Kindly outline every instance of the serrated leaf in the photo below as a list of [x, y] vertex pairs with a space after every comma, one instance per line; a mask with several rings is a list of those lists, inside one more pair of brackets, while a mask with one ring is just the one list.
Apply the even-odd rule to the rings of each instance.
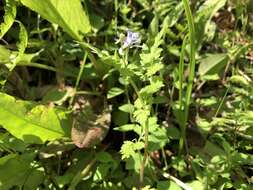
[[128, 141], [124, 141], [124, 143], [121, 147], [121, 150], [120, 151], [122, 155], [122, 159], [128, 158], [132, 156], [134, 156], [135, 152], [135, 151], [140, 150], [144, 147], [144, 143], [142, 142], [136, 142]]
[[207, 31], [210, 24], [212, 18], [217, 11], [225, 5], [226, 1], [227, 0], [208, 0], [203, 3], [203, 4], [199, 9], [196, 14], [195, 19], [196, 32], [197, 42], [197, 46], [200, 46], [204, 38], [204, 34], [205, 35], [209, 33]]
[[171, 27], [175, 25], [180, 17], [184, 9], [183, 7], [183, 3], [182, 1], [174, 0], [167, 0], [165, 1], [159, 1], [156, 9], [158, 10], [160, 18], [161, 17], [168, 16], [170, 19], [166, 22], [168, 22], [168, 26]]
[[153, 94], [159, 91], [164, 85], [162, 81], [160, 80], [154, 80], [156, 81], [152, 81], [151, 84], [146, 86], [140, 90], [140, 93], [143, 94]]
[[146, 109], [147, 110], [143, 109], [140, 109], [136, 110], [133, 114], [136, 120], [139, 124], [144, 126], [147, 120], [150, 115], [150, 110]]
[[14, 136], [28, 143], [43, 143], [46, 141], [54, 140], [63, 137], [69, 136], [68, 119], [64, 111], [54, 108], [36, 104], [28, 101], [17, 100], [13, 97], [3, 93], [0, 93], [0, 125], [1, 125]]
[[125, 91], [123, 89], [115, 87], [114, 87], [110, 89], [107, 95], [107, 99], [110, 99], [119, 95], [123, 93]]
[[147, 68], [147, 76], [151, 77], [152, 76], [156, 74], [158, 72], [162, 70], [164, 66], [159, 62], [157, 63], [155, 63], [151, 65], [151, 66]]
[[15, 0], [7, 0], [5, 1], [6, 3], [4, 7], [4, 12], [5, 10], [4, 18], [3, 16], [4, 21], [5, 22], [1, 23], [0, 28], [0, 37], [1, 39], [10, 28], [14, 22], [16, 15], [16, 4]]
[[80, 41], [82, 40], [82, 36], [87, 33], [90, 32], [91, 28], [90, 23], [88, 17], [84, 11], [80, 0], [42, 0], [44, 1], [38, 0], [21, 0], [21, 3], [27, 7], [41, 15], [42, 17], [46, 19], [52, 23], [58, 24], [61, 27], [72, 37], [77, 40]]

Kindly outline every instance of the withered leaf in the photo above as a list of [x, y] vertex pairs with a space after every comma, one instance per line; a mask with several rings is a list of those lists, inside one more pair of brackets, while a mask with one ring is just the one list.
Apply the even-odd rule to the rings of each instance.
[[103, 111], [103, 113], [98, 115], [95, 115], [95, 120], [93, 116], [88, 118], [84, 116], [88, 116], [86, 114], [82, 114], [83, 118], [79, 118], [82, 116], [80, 115], [76, 118], [74, 120], [72, 128], [71, 135], [72, 140], [77, 147], [82, 148], [90, 148], [101, 142], [104, 139], [108, 132], [110, 123], [111, 121], [111, 115], [109, 111]]

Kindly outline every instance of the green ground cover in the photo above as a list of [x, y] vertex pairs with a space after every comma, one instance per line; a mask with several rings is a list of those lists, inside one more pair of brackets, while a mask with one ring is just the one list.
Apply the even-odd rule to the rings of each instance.
[[229, 189], [248, 190], [253, 189], [253, 150], [252, 146], [253, 138], [253, 0], [5, 0], [0, 2], [0, 186], [0, 190], [48, 190], [97, 190], [155, 189], [162, 190], [221, 190]]

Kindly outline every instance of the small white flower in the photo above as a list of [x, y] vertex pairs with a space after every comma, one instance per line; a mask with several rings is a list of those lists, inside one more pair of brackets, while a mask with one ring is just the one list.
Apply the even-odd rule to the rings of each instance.
[[137, 47], [139, 47], [140, 41], [141, 43], [141, 38], [140, 33], [136, 32], [133, 32], [129, 30], [127, 32], [127, 36], [123, 38], [121, 34], [119, 41], [118, 39], [117, 42], [115, 43], [117, 43], [121, 42], [122, 44], [121, 48], [119, 50], [119, 54], [122, 55], [123, 55], [123, 51], [128, 48]]

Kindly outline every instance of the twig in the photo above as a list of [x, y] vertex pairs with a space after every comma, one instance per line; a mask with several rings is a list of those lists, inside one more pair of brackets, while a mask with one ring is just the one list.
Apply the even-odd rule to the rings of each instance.
[[163, 173], [163, 177], [164, 177], [173, 181], [178, 185], [185, 190], [193, 190], [193, 189], [183, 182], [177, 178], [167, 173]]

